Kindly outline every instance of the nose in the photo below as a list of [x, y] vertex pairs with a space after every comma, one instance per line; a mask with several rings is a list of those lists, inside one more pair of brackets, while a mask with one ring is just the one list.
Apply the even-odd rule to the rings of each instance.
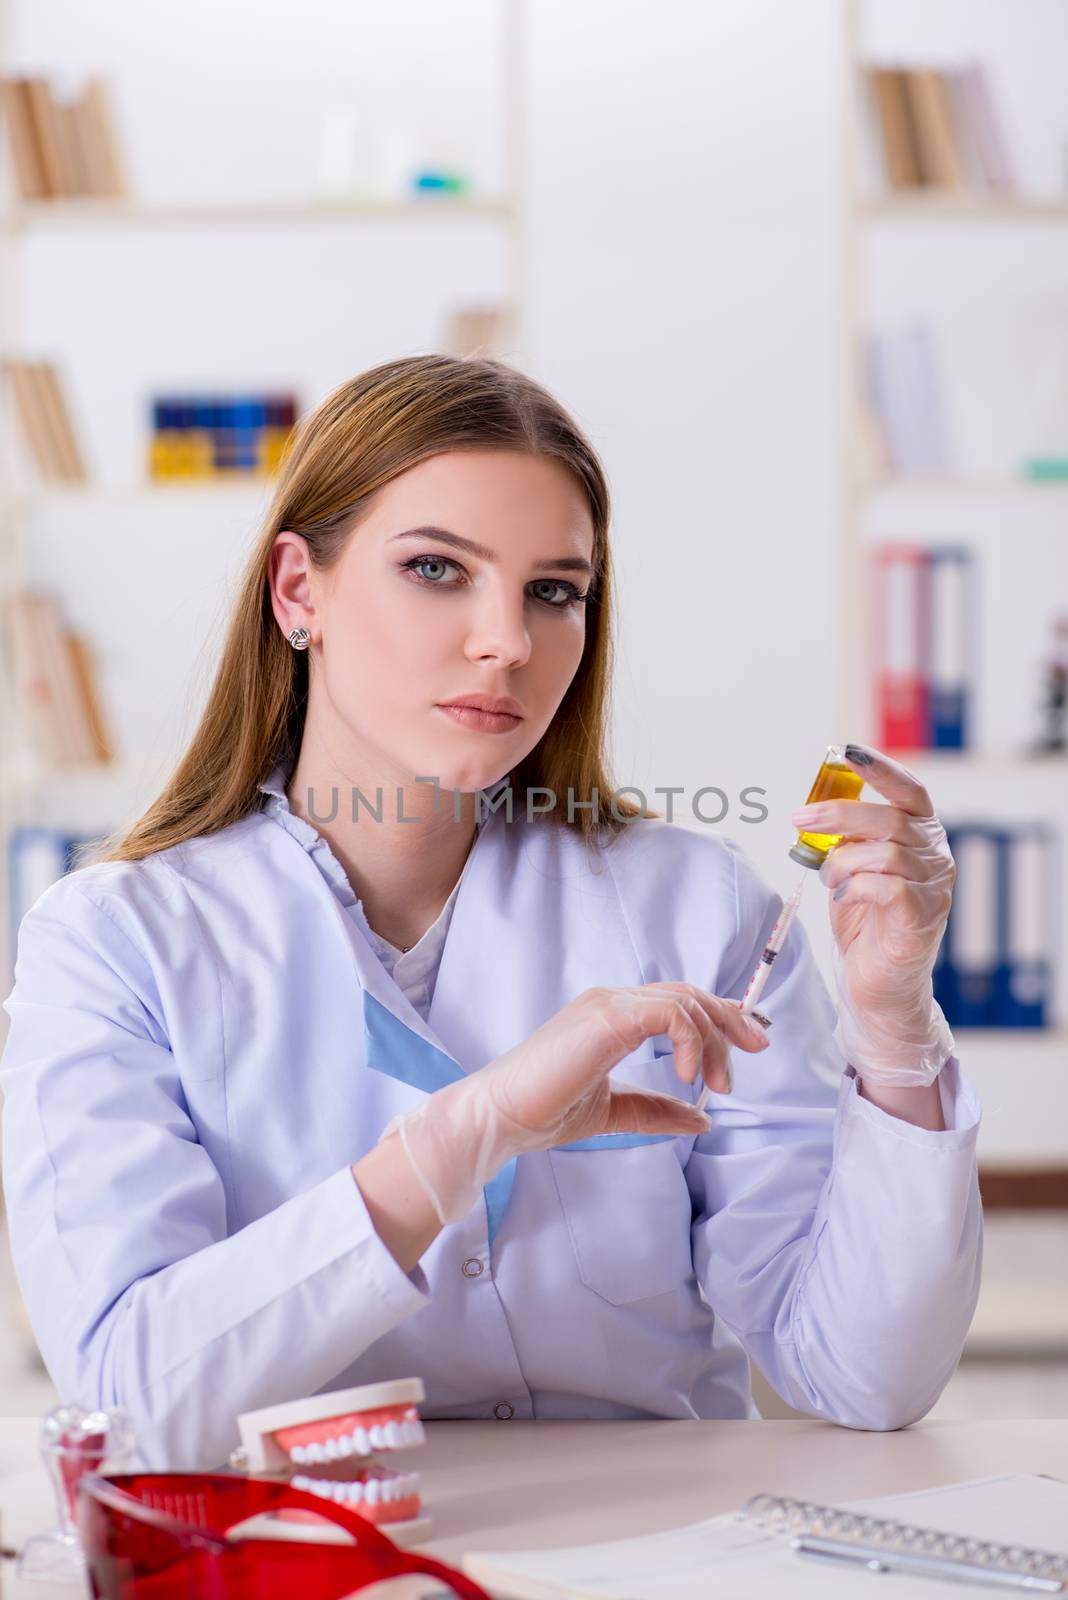
[[499, 593], [486, 593], [476, 608], [470, 624], [465, 644], [465, 655], [471, 662], [493, 660], [507, 667], [521, 666], [530, 658], [531, 641], [525, 613], [524, 596], [514, 597]]

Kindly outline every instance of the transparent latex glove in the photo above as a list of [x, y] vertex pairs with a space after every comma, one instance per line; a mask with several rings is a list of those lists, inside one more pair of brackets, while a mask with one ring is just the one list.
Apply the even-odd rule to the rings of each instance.
[[461, 1219], [476, 1204], [486, 1183], [514, 1156], [603, 1134], [628, 1133], [698, 1135], [711, 1127], [707, 1115], [674, 1096], [610, 1081], [611, 1068], [650, 1036], [667, 1033], [674, 1046], [675, 1072], [684, 1083], [694, 1083], [699, 1075], [714, 1091], [730, 1090], [730, 1045], [757, 1052], [769, 1043], [762, 1027], [741, 1016], [736, 1004], [684, 982], [664, 982], [632, 987], [596, 987], [586, 990], [515, 1047], [476, 1072], [433, 1093], [415, 1110], [392, 1118], [378, 1142], [397, 1130], [418, 1178], [443, 1224]]
[[832, 893], [829, 906], [835, 943], [832, 954], [838, 995], [838, 1021], [834, 1036], [863, 1081], [895, 1087], [930, 1085], [954, 1050], [954, 1039], [932, 991], [932, 969], [949, 913], [956, 870], [944, 829], [922, 784], [900, 763], [870, 747], [851, 745], [845, 751], [850, 763], [890, 804], [832, 800], [802, 807], [791, 820], [807, 830], [843, 835], [818, 872]]

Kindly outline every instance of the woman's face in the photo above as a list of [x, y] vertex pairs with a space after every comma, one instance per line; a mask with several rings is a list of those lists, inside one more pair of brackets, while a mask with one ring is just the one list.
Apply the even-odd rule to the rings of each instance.
[[[494, 784], [540, 741], [579, 666], [585, 639], [584, 595], [590, 583], [594, 532], [584, 494], [566, 467], [553, 460], [513, 450], [478, 448], [447, 451], [419, 463], [380, 490], [331, 571], [318, 574], [301, 555], [305, 541], [287, 530], [276, 541], [275, 612], [286, 633], [299, 624], [308, 628], [314, 657], [306, 733], [323, 734], [326, 748], [344, 770], [348, 763], [399, 783], [436, 776], [443, 788], [469, 792]], [[457, 716], [442, 703], [473, 695], [514, 699], [522, 715], [488, 723], [470, 712]]]

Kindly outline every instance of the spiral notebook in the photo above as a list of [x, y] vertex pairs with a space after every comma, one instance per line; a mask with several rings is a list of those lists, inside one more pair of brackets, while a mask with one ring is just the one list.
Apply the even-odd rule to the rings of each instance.
[[[768, 1495], [755, 1496], [743, 1510], [657, 1534], [606, 1543], [532, 1551], [472, 1553], [463, 1560], [464, 1571], [504, 1600], [690, 1600], [701, 1594], [717, 1600], [864, 1600], [950, 1600], [971, 1592], [989, 1596], [1068, 1592], [1068, 1482], [1038, 1475], [1010, 1474], [830, 1507]], [[924, 1570], [939, 1567], [938, 1577]]]

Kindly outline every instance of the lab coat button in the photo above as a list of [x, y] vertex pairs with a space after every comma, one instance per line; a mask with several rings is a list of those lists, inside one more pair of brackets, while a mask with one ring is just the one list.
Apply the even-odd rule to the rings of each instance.
[[497, 1419], [502, 1420], [508, 1420], [514, 1416], [514, 1409], [511, 1404], [505, 1402], [501, 1402], [494, 1406], [494, 1414]]
[[474, 1278], [480, 1276], [484, 1269], [484, 1264], [476, 1258], [467, 1258], [462, 1265], [462, 1271], [464, 1275], [470, 1278]]

